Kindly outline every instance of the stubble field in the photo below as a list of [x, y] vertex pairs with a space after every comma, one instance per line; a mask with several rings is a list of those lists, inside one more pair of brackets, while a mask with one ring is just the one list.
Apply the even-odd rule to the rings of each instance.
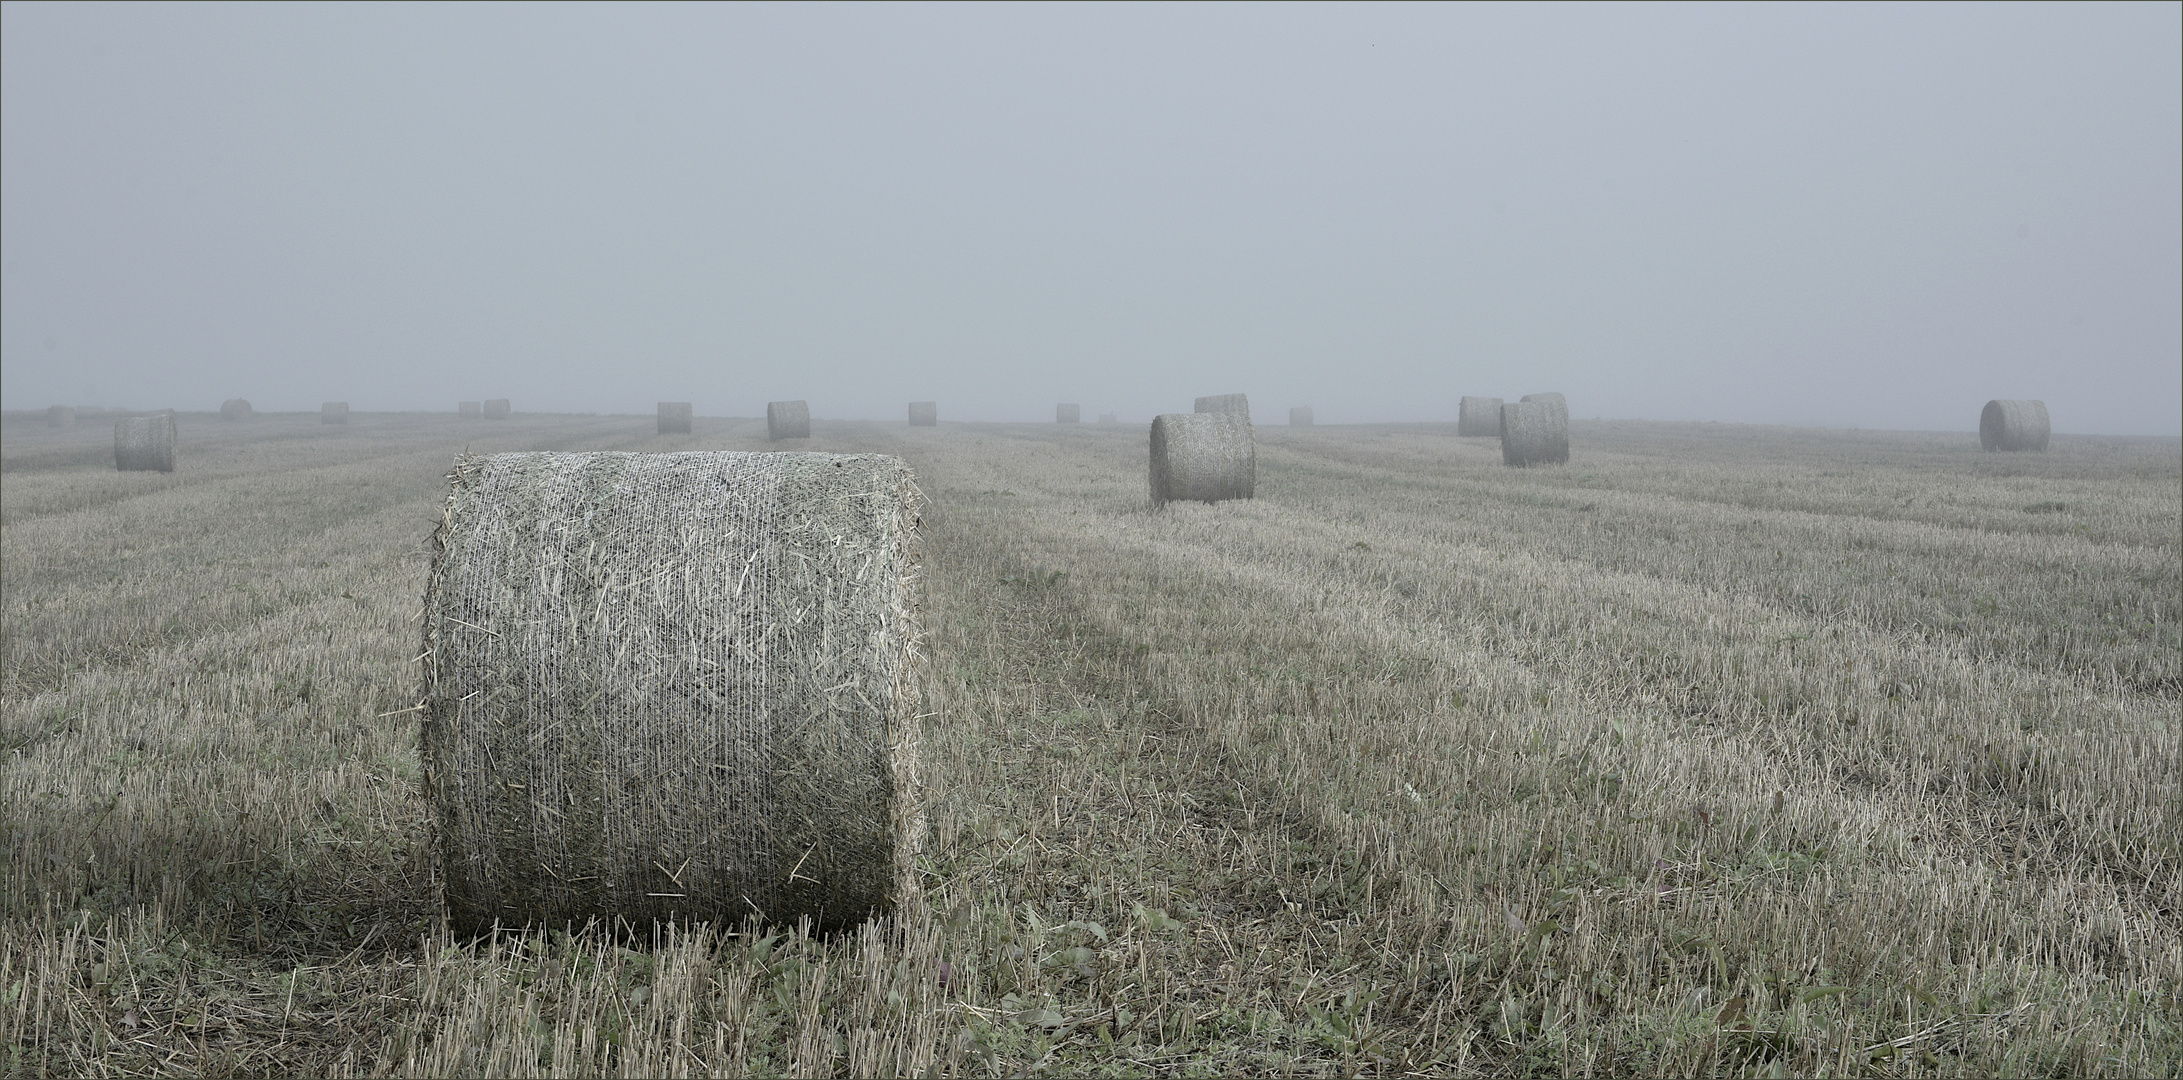
[[699, 419], [694, 436], [654, 437], [650, 417], [355, 415], [346, 429], [276, 414], [237, 424], [185, 413], [175, 474], [116, 474], [107, 426], [60, 431], [11, 415], [0, 429], [0, 852], [0, 1075], [1420, 1074], [2177, 1075], [2183, 1047], [2183, 453], [2175, 440], [2057, 437], [2049, 454], [1981, 455], [1975, 436], [1577, 421], [1568, 467], [1504, 469], [1495, 441], [1455, 438], [1452, 424], [1260, 429], [1257, 500], [1147, 509], [1143, 427], [824, 423], [801, 449], [902, 454], [926, 492], [923, 894], [896, 917], [832, 939], [772, 926], [453, 939], [436, 929], [413, 713], [425, 542], [459, 451], [765, 449], [762, 422]]

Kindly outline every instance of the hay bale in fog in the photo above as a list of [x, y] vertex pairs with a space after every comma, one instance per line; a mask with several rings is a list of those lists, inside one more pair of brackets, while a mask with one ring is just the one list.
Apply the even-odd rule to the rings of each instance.
[[667, 454], [525, 452], [458, 460], [427, 573], [421, 759], [436, 822], [447, 913], [458, 928], [579, 923], [594, 916], [642, 923], [675, 917], [731, 926], [755, 911], [777, 924], [809, 916], [820, 928], [838, 928], [893, 909], [907, 885], [916, 834], [913, 755], [918, 697], [915, 549], [919, 499], [909, 468], [896, 457], [710, 452]]
[[1212, 413], [1226, 413], [1241, 416], [1247, 424], [1250, 420], [1250, 411], [1246, 394], [1226, 394], [1199, 397], [1195, 399], [1194, 412], [1199, 414]]
[[1568, 427], [1565, 409], [1550, 401], [1522, 401], [1503, 404], [1501, 411], [1500, 436], [1505, 463], [1512, 466], [1566, 463], [1568, 455]]
[[1311, 407], [1292, 407], [1289, 413], [1289, 420], [1290, 426], [1313, 426], [1313, 413]]
[[1457, 433], [1459, 437], [1498, 437], [1501, 433], [1501, 411], [1503, 400], [1495, 397], [1465, 396], [1460, 400]]
[[1118, 423], [1117, 415], [1113, 413], [1104, 413], [1099, 415], [1098, 423], [1104, 425], [1112, 425]]
[[487, 399], [482, 404], [482, 414], [485, 419], [507, 419], [511, 416], [512, 410], [509, 399]]
[[1546, 403], [1556, 410], [1560, 418], [1560, 422], [1566, 430], [1568, 419], [1568, 411], [1565, 397], [1561, 393], [1555, 392], [1525, 395], [1520, 401], [1527, 402]]
[[232, 421], [238, 421], [250, 418], [253, 413], [252, 405], [245, 399], [238, 398], [225, 400], [220, 407], [220, 414], [223, 420]]
[[1172, 501], [1216, 501], [1251, 498], [1255, 490], [1255, 438], [1249, 418], [1226, 411], [1185, 414], [1162, 414], [1151, 425], [1149, 475], [1151, 500], [1157, 507]]
[[683, 433], [690, 434], [692, 430], [693, 407], [691, 402], [658, 402], [657, 434]]
[[460, 401], [458, 405], [458, 415], [463, 418], [479, 418], [482, 414], [481, 402], [475, 401]]
[[321, 424], [344, 425], [349, 421], [349, 406], [347, 402], [323, 402], [321, 409]]
[[767, 407], [768, 439], [775, 441], [792, 438], [808, 438], [810, 434], [810, 417], [807, 401], [792, 401], [770, 402]]
[[176, 431], [175, 415], [170, 409], [153, 415], [125, 418], [115, 424], [115, 459], [117, 471], [150, 471], [173, 472], [175, 457]]
[[1980, 422], [1980, 439], [1982, 448], [1987, 452], [2006, 451], [2043, 451], [2047, 449], [2051, 431], [2050, 416], [2042, 400], [2008, 400], [1996, 399], [1988, 402], [1983, 409]]
[[911, 402], [908, 406], [908, 426], [937, 426], [937, 402], [925, 401], [923, 402]]
[[47, 410], [46, 419], [49, 427], [64, 428], [73, 427], [76, 421], [75, 408], [61, 405], [52, 405]]
[[1081, 415], [1080, 404], [1056, 404], [1056, 423], [1079, 424]]

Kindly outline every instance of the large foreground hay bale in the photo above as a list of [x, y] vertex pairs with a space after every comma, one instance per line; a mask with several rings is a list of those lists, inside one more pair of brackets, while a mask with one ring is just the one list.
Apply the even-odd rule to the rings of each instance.
[[512, 410], [509, 399], [487, 399], [482, 404], [482, 414], [485, 419], [507, 419], [511, 416]]
[[1215, 501], [1252, 498], [1255, 490], [1255, 435], [1247, 417], [1227, 412], [1158, 415], [1151, 425], [1149, 472], [1151, 500], [1158, 507], [1172, 501]]
[[321, 424], [346, 425], [349, 420], [349, 406], [347, 402], [323, 402], [321, 409]]
[[1072, 424], [1080, 422], [1081, 413], [1080, 404], [1056, 404], [1056, 422]]
[[768, 439], [775, 441], [792, 438], [808, 438], [810, 434], [810, 416], [807, 402], [802, 400], [770, 402], [767, 407]]
[[1313, 413], [1311, 407], [1292, 407], [1289, 414], [1289, 422], [1291, 426], [1313, 426]]
[[46, 416], [48, 427], [64, 428], [73, 427], [76, 421], [76, 412], [73, 407], [58, 405], [53, 405], [48, 408]]
[[1460, 400], [1457, 433], [1459, 437], [1498, 437], [1501, 433], [1501, 409], [1504, 401], [1498, 397], [1466, 396]]
[[148, 471], [173, 472], [175, 458], [176, 426], [174, 413], [170, 410], [146, 416], [132, 417], [117, 421], [115, 428], [115, 459], [117, 471]]
[[923, 402], [911, 402], [908, 406], [908, 426], [923, 426], [932, 427], [937, 425], [937, 402], [925, 401]]
[[463, 418], [479, 418], [482, 414], [482, 403], [478, 401], [460, 401], [458, 405], [458, 415]]
[[693, 407], [691, 402], [659, 402], [657, 406], [657, 434], [690, 434], [692, 430]]
[[1550, 401], [1527, 401], [1504, 403], [1501, 410], [1500, 435], [1505, 463], [1512, 466], [1566, 463], [1568, 455], [1568, 427], [1565, 409]]
[[234, 421], [249, 419], [253, 413], [252, 405], [245, 399], [237, 398], [224, 401], [220, 408], [220, 414], [223, 420]]
[[1980, 441], [1984, 451], [2045, 451], [2052, 431], [2047, 407], [2039, 400], [2008, 400], [1996, 399], [1988, 402], [1983, 409], [1980, 422]]
[[458, 460], [434, 545], [425, 597], [425, 683], [420, 747], [427, 798], [434, 807], [447, 912], [457, 928], [679, 918], [731, 925], [754, 913], [780, 923], [808, 916], [824, 929], [848, 925], [894, 908], [906, 886], [915, 835], [914, 760], [919, 622], [915, 586], [918, 496], [909, 467], [893, 456], [719, 452], [650, 454], [511, 453]]
[[1202, 414], [1211, 413], [1226, 413], [1240, 416], [1248, 423], [1250, 419], [1250, 410], [1246, 394], [1225, 394], [1199, 397], [1195, 399], [1194, 412]]

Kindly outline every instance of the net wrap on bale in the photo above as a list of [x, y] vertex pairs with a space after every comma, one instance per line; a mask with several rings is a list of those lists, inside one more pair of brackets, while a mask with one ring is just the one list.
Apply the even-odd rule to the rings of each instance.
[[810, 416], [807, 401], [788, 401], [770, 402], [767, 407], [768, 440], [777, 441], [792, 438], [808, 438], [810, 434]]
[[220, 414], [223, 420], [236, 421], [247, 419], [253, 414], [252, 405], [245, 399], [237, 398], [224, 401], [220, 408]]
[[2043, 451], [2047, 449], [2051, 431], [2050, 417], [2043, 400], [2012, 400], [1996, 399], [1988, 402], [1983, 408], [1980, 423], [1980, 438], [1982, 449], [1988, 452], [2005, 451]]
[[482, 416], [487, 419], [508, 419], [512, 413], [512, 408], [509, 399], [487, 399], [482, 404]]
[[914, 733], [919, 695], [919, 625], [916, 598], [918, 495], [909, 467], [893, 456], [723, 452], [644, 454], [596, 452], [503, 454], [458, 460], [434, 547], [425, 600], [425, 691], [420, 745], [449, 919], [457, 928], [580, 923], [588, 919], [738, 921], [751, 915], [836, 929], [893, 909], [909, 886], [916, 822]]
[[1157, 507], [1173, 501], [1215, 501], [1252, 498], [1255, 490], [1255, 438], [1249, 419], [1232, 413], [1160, 414], [1152, 423], [1150, 434], [1149, 485], [1152, 502]]
[[1289, 416], [1289, 422], [1291, 426], [1313, 426], [1313, 413], [1311, 407], [1292, 407]]
[[1568, 428], [1565, 410], [1548, 401], [1523, 401], [1504, 404], [1501, 409], [1500, 434], [1505, 464], [1513, 466], [1566, 463], [1568, 456]]
[[690, 434], [692, 430], [693, 405], [689, 402], [659, 402], [657, 406], [657, 434]]
[[338, 425], [347, 424], [349, 419], [349, 407], [347, 402], [323, 402], [321, 409], [321, 424], [333, 424]]
[[173, 472], [175, 462], [176, 422], [172, 411], [164, 411], [153, 415], [127, 418], [117, 421], [115, 428], [115, 459], [117, 471], [148, 471]]
[[476, 418], [481, 417], [482, 413], [481, 401], [460, 401], [458, 405], [458, 416], [465, 418]]
[[1247, 424], [1251, 417], [1249, 403], [1245, 394], [1225, 394], [1197, 397], [1194, 403], [1194, 412], [1199, 414], [1216, 413], [1226, 413], [1240, 416]]
[[1080, 422], [1081, 409], [1079, 404], [1056, 404], [1056, 422], [1072, 424]]
[[1457, 433], [1459, 437], [1498, 437], [1501, 433], [1501, 409], [1504, 403], [1502, 399], [1496, 397], [1466, 396], [1460, 400]]
[[913, 426], [922, 426], [933, 427], [937, 425], [937, 405], [934, 401], [910, 402], [908, 408], [908, 425]]

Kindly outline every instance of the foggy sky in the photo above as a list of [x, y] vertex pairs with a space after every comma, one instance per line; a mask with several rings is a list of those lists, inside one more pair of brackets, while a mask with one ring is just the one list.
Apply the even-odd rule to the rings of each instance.
[[1204, 394], [1246, 391], [1264, 420], [1310, 404], [1321, 423], [1453, 419], [1460, 395], [1564, 391], [1574, 415], [1969, 430], [1989, 397], [2043, 397], [2059, 431], [2177, 435], [2183, 416], [2183, 6], [1039, 7], [96, 6], [8, 4], [0, 9], [0, 398], [13, 410], [59, 403], [206, 409], [239, 395], [261, 408], [452, 409], [456, 400], [509, 396], [518, 410], [648, 412], [659, 399], [692, 400], [701, 415], [760, 415], [768, 399], [806, 398], [816, 416], [901, 419], [907, 400], [938, 399], [942, 419], [1050, 419], [1056, 401], [1141, 421]]

